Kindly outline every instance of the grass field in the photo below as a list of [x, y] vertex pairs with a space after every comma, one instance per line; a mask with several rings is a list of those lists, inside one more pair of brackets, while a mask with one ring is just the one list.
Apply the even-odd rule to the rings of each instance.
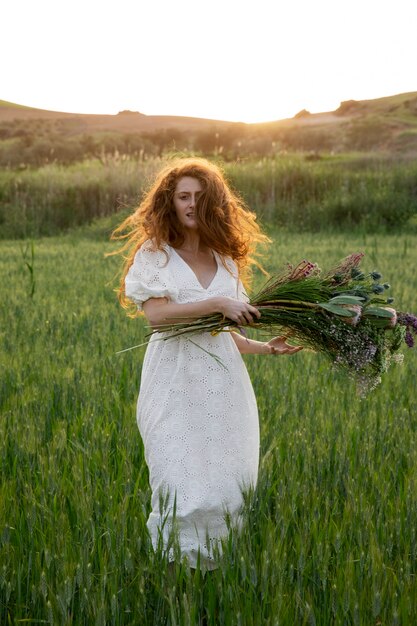
[[[152, 555], [145, 526], [150, 504], [148, 476], [134, 414], [144, 349], [116, 355], [116, 351], [142, 342], [145, 331], [144, 321], [127, 319], [112, 290], [119, 260], [103, 257], [112, 245], [74, 235], [35, 241], [32, 279], [23, 257], [25, 243], [3, 241], [0, 245], [0, 273], [2, 283], [0, 365], [0, 624], [112, 625], [199, 624], [205, 612], [208, 624], [243, 625], [413, 625], [417, 618], [417, 402], [415, 392], [416, 353], [407, 349], [403, 366], [396, 364], [369, 398], [360, 401], [350, 381], [331, 370], [324, 359], [309, 352], [290, 357], [246, 357], [246, 362], [257, 394], [261, 425], [261, 461], [258, 488], [248, 502], [247, 523], [240, 536], [230, 534], [221, 568], [205, 580], [192, 578], [181, 565], [170, 579], [161, 555]], [[366, 251], [365, 268], [380, 270], [392, 286], [392, 295], [403, 310], [416, 310], [415, 281], [417, 239], [416, 235], [289, 234], [276, 232], [267, 268], [307, 257], [325, 267], [354, 250]], [[29, 247], [25, 255], [32, 265]]]
[[[308, 231], [360, 229], [367, 232], [400, 230], [405, 228], [416, 229], [417, 211], [417, 163], [415, 159], [408, 161], [395, 155], [371, 153], [347, 153], [310, 159], [310, 154], [278, 154], [269, 158], [253, 158], [230, 162], [218, 161], [230, 182], [250, 207], [254, 208], [261, 219], [278, 227], [290, 229], [295, 232]], [[142, 161], [125, 157], [109, 157], [104, 163], [93, 159], [67, 166], [53, 163], [39, 168], [14, 169], [0, 168], [0, 240], [58, 235], [99, 219], [102, 227], [104, 216], [110, 222], [119, 219], [120, 209], [130, 213], [138, 204], [141, 197], [160, 168], [171, 161], [174, 154], [163, 158], [155, 158]]]

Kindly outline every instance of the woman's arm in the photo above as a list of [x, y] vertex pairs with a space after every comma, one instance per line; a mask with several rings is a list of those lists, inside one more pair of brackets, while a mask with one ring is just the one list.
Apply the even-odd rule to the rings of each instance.
[[219, 296], [195, 302], [182, 304], [175, 303], [170, 301], [166, 298], [151, 298], [143, 303], [143, 310], [151, 326], [157, 328], [166, 324], [185, 321], [195, 319], [208, 314], [219, 313], [225, 317], [242, 325], [249, 324], [253, 322], [254, 317], [260, 317], [260, 312], [256, 308], [249, 304], [229, 297]]
[[287, 337], [283, 336], [274, 338], [268, 342], [264, 342], [248, 339], [237, 333], [233, 332], [231, 334], [241, 354], [293, 354], [303, 349], [301, 346], [291, 346], [286, 343]]
[[[247, 303], [227, 297], [220, 296], [190, 303], [180, 304], [171, 302], [166, 298], [151, 298], [143, 303], [143, 310], [151, 326], [157, 328], [166, 324], [195, 319], [208, 314], [219, 313], [243, 326], [252, 323], [254, 315], [259, 318], [261, 314], [258, 309]], [[240, 334], [233, 332], [231, 334], [241, 354], [292, 354], [301, 350], [301, 346], [291, 346], [286, 343], [287, 337], [277, 337], [267, 342], [261, 342], [245, 338]]]

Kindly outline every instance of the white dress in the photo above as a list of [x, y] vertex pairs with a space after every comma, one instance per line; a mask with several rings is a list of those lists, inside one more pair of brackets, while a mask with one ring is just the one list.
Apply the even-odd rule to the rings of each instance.
[[[191, 567], [196, 567], [198, 551], [202, 569], [213, 569], [219, 566], [213, 556], [213, 543], [228, 534], [225, 516], [238, 528], [241, 524], [242, 490], [256, 485], [259, 459], [259, 426], [256, 400], [244, 362], [230, 333], [224, 332], [214, 336], [206, 332], [193, 335], [192, 341], [185, 337], [172, 338], [164, 341], [152, 336], [144, 357], [137, 409], [137, 422], [144, 446], [152, 493], [152, 509], [147, 524], [155, 550], [160, 536], [164, 548], [168, 546], [173, 517], [174, 501], [176, 495], [175, 516], [181, 555], [186, 556]], [[152, 297], [167, 297], [177, 303], [189, 303], [216, 296], [228, 296], [248, 301], [238, 278], [236, 264], [229, 258], [225, 259], [228, 271], [216, 252], [217, 272], [208, 288], [203, 288], [191, 268], [172, 247], [165, 245], [164, 251], [154, 251], [149, 240], [137, 252], [125, 280], [125, 295], [141, 308], [143, 302]], [[161, 507], [161, 496], [167, 499], [167, 508]], [[169, 547], [168, 558], [173, 561], [173, 549]], [[208, 351], [221, 358], [220, 364]]]

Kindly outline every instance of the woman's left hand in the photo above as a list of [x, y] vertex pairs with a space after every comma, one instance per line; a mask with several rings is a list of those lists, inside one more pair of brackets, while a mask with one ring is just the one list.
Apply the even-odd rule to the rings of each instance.
[[293, 354], [303, 349], [303, 346], [292, 346], [286, 343], [288, 337], [284, 336], [280, 336], [274, 338], [268, 342], [265, 343], [269, 354], [281, 355], [282, 354]]

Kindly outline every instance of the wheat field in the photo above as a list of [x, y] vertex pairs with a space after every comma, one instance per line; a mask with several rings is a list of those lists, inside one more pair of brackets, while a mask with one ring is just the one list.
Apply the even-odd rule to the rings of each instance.
[[[143, 342], [146, 331], [143, 319], [127, 319], [113, 292], [120, 259], [104, 256], [114, 245], [75, 234], [34, 241], [33, 252], [28, 243], [8, 240], [0, 243], [1, 301], [0, 390], [0, 624], [111, 625], [315, 625], [412, 625], [417, 621], [417, 404], [415, 392], [416, 351], [405, 348], [404, 365], [394, 365], [368, 399], [360, 399], [349, 379], [333, 370], [323, 357], [306, 352], [290, 357], [244, 357], [258, 398], [261, 429], [261, 458], [258, 487], [246, 501], [246, 523], [240, 535], [230, 532], [220, 568], [208, 576], [192, 575], [181, 563], [170, 574], [162, 554], [153, 554], [145, 527], [150, 505], [148, 476], [135, 416], [143, 348], [117, 355], [116, 351]], [[269, 270], [306, 257], [325, 268], [352, 251], [365, 251], [364, 268], [379, 269], [390, 285], [395, 307], [416, 312], [415, 281], [417, 238], [414, 234], [372, 235], [273, 232], [274, 243], [263, 262]]]

